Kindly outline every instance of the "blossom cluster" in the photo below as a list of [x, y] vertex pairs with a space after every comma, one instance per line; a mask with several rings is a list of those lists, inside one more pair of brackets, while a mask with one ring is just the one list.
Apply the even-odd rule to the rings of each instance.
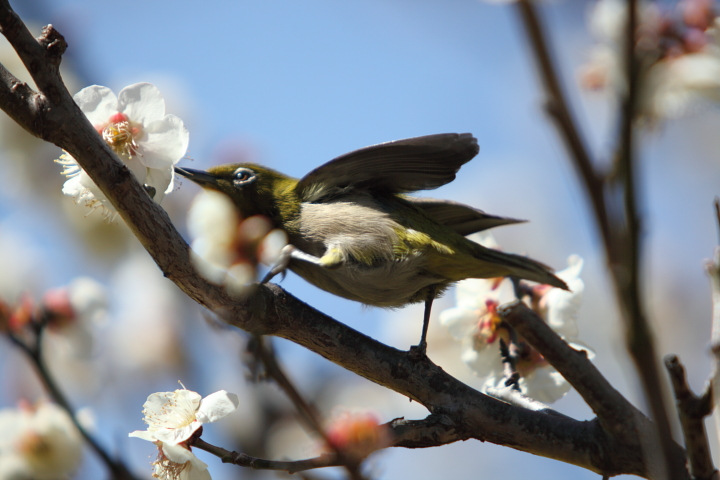
[[192, 259], [195, 266], [202, 275], [214, 283], [225, 285], [230, 293], [239, 294], [256, 278], [258, 264], [273, 265], [280, 255], [282, 249], [287, 243], [287, 237], [284, 231], [272, 228], [270, 221], [266, 217], [258, 216], [242, 219], [229, 197], [217, 191], [205, 190], [196, 197], [188, 213], [188, 229], [191, 237]]
[[[720, 101], [720, 20], [716, 14], [714, 0], [684, 0], [679, 3], [676, 11], [665, 11], [659, 3], [640, 2], [638, 8], [638, 25], [635, 48], [636, 54], [640, 60], [638, 110], [640, 117], [650, 122], [665, 118], [672, 119], [681, 116], [704, 101]], [[624, 68], [625, 42], [625, 27], [627, 20], [627, 3], [621, 0], [598, 0], [590, 15], [590, 29], [598, 41], [590, 53], [590, 60], [581, 71], [581, 82], [584, 87], [595, 90], [609, 89], [622, 96], [627, 90]]]
[[[514, 343], [519, 353], [515, 368], [520, 377], [518, 385], [522, 393], [546, 403], [552, 403], [566, 394], [571, 389], [566, 380], [533, 348], [510, 328], [497, 313], [498, 306], [513, 298], [513, 287], [508, 279], [469, 279], [459, 282], [456, 288], [457, 305], [440, 313], [440, 321], [454, 338], [462, 342], [462, 359], [483, 381], [483, 390], [503, 387], [506, 380], [500, 346], [501, 341], [508, 345]], [[573, 255], [568, 260], [569, 267], [555, 274], [567, 283], [570, 292], [546, 285], [538, 285], [529, 289], [530, 306], [547, 322], [550, 327], [576, 349], [585, 350], [592, 356], [592, 351], [577, 339], [578, 332], [575, 319], [581, 303], [584, 285], [579, 276], [583, 263], [580, 257]], [[476, 234], [469, 238], [490, 248], [498, 248], [490, 234]]]

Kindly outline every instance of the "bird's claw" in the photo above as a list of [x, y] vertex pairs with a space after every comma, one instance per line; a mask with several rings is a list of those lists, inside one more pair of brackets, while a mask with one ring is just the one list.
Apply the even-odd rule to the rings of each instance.
[[414, 346], [411, 346], [408, 353], [412, 359], [417, 360], [427, 359], [427, 342], [423, 341], [419, 344]]

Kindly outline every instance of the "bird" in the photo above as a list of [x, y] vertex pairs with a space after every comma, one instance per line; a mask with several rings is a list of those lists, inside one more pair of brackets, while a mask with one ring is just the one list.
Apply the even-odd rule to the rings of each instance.
[[263, 282], [287, 268], [312, 284], [333, 294], [371, 306], [394, 308], [425, 302], [421, 340], [410, 352], [426, 356], [428, 326], [432, 302], [455, 282], [469, 278], [517, 277], [567, 290], [567, 285], [546, 265], [526, 257], [490, 249], [468, 239], [466, 235], [494, 227], [522, 222], [515, 219], [491, 215], [469, 206], [447, 200], [413, 197], [409, 193], [437, 188], [454, 180], [460, 168], [479, 153], [477, 139], [471, 134], [448, 133], [416, 137], [372, 145], [340, 156], [320, 166], [298, 179], [254, 163], [238, 163], [215, 166], [205, 171], [175, 166], [175, 172], [204, 188], [222, 192], [230, 198], [243, 218], [261, 214], [287, 233], [288, 243], [279, 262], [271, 270]]

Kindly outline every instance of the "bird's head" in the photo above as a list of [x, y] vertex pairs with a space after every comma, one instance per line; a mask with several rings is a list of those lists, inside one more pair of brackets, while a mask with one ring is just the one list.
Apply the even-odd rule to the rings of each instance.
[[228, 195], [233, 201], [244, 218], [254, 215], [264, 215], [272, 219], [278, 217], [279, 209], [294, 197], [294, 187], [298, 181], [281, 173], [259, 165], [247, 163], [227, 164], [213, 167], [206, 171], [185, 168], [175, 167], [175, 172], [199, 185], [204, 188], [216, 190]]

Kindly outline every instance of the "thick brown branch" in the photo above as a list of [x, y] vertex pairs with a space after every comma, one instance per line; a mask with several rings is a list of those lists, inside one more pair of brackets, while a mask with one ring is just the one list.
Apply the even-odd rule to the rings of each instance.
[[541, 353], [546, 360], [561, 373], [566, 380], [575, 388], [594, 412], [607, 431], [626, 442], [637, 437], [637, 426], [634, 424], [636, 420], [645, 421], [643, 416], [607, 381], [588, 358], [585, 352], [573, 349], [538, 316], [535, 312], [519, 300], [499, 307], [498, 314], [537, 350]]

